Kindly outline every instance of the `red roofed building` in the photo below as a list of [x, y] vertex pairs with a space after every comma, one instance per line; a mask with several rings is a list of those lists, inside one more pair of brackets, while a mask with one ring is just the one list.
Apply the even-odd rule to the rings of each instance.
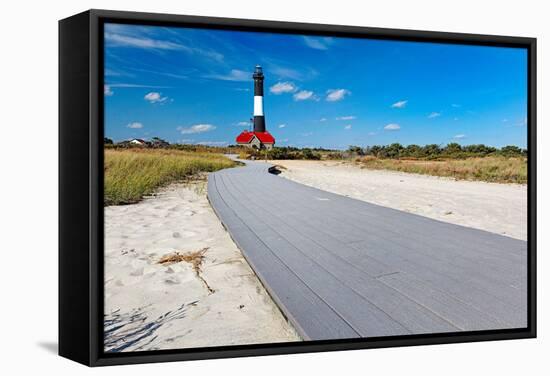
[[236, 140], [237, 144], [259, 149], [265, 148], [266, 149], [271, 149], [275, 143], [274, 137], [267, 131], [263, 132], [244, 131], [237, 136]]

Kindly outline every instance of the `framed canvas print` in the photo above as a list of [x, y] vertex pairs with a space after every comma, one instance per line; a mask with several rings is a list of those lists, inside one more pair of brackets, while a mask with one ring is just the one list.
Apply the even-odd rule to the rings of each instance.
[[90, 366], [524, 338], [536, 336], [535, 254], [536, 40], [531, 38], [463, 34], [95, 10], [91, 10], [59, 21], [60, 145], [59, 354]]

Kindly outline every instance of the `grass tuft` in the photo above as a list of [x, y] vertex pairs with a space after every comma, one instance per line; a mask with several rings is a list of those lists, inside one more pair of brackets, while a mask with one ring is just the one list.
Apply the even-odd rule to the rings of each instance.
[[183, 254], [178, 252], [173, 253], [163, 256], [158, 262], [159, 264], [166, 265], [170, 265], [181, 262], [187, 262], [192, 265], [194, 270], [198, 273], [203, 260], [205, 256], [204, 257], [204, 253], [210, 248], [206, 247], [198, 251], [188, 252]]
[[191, 264], [197, 278], [203, 283], [209, 294], [213, 294], [215, 291], [208, 283], [201, 274], [201, 266], [205, 257], [204, 255], [209, 248], [210, 247], [205, 247], [200, 250], [186, 253], [184, 254], [177, 252], [163, 256], [157, 263], [167, 266], [175, 263], [182, 262], [187, 262]]

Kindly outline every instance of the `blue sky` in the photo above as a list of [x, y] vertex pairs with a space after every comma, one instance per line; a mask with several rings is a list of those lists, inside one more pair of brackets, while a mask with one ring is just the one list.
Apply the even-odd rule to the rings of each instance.
[[264, 107], [267, 128], [275, 137], [279, 146], [318, 147], [344, 149], [351, 145], [368, 145], [393, 143], [412, 144], [482, 143], [494, 146], [515, 145], [526, 148], [527, 128], [527, 52], [523, 49], [341, 38], [166, 27], [106, 24], [105, 32], [105, 135], [117, 141], [133, 138], [161, 137], [171, 142], [223, 145], [232, 144], [237, 134], [247, 128], [253, 109], [253, 89], [252, 72], [256, 64], [262, 65], [265, 74]]

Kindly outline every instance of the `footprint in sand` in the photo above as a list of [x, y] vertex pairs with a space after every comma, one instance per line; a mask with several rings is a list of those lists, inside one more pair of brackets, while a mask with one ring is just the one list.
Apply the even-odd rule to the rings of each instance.
[[182, 282], [176, 277], [171, 277], [164, 280], [164, 283], [170, 285], [179, 284]]
[[168, 338], [164, 341], [167, 343], [169, 343], [174, 342], [174, 341], [184, 337], [189, 334], [193, 332], [193, 330], [192, 329], [188, 329], [184, 334], [173, 337]]
[[179, 236], [175, 236], [173, 235], [174, 238], [187, 238], [192, 237], [197, 235], [197, 232], [192, 231], [182, 230], [184, 231], [176, 232]]
[[141, 268], [136, 269], [129, 274], [132, 276], [142, 276], [144, 274], [144, 270], [143, 267]]

